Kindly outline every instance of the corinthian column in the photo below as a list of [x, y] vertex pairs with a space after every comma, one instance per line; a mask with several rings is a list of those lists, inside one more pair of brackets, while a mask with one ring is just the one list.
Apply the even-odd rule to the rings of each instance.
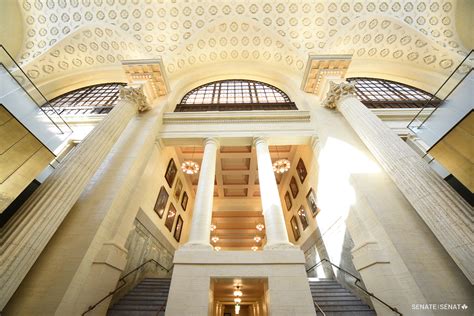
[[0, 248], [1, 257], [0, 264], [0, 286], [2, 290], [0, 296], [0, 311], [4, 307], [34, 263], [75, 203], [131, 119], [139, 111], [149, 110], [142, 88], [123, 87], [120, 91], [120, 100], [110, 113], [97, 125], [72, 154], [68, 156], [33, 194], [1, 231]]
[[207, 138], [204, 142], [204, 151], [198, 185], [196, 193], [189, 239], [184, 248], [198, 248], [211, 249], [211, 246], [209, 242], [210, 236], [210, 227], [212, 219], [212, 213], [214, 189], [214, 184], [216, 165], [216, 160], [217, 150], [219, 145], [217, 140], [213, 138]]
[[293, 248], [293, 245], [289, 241], [279, 194], [276, 180], [273, 169], [267, 141], [264, 137], [257, 137], [254, 141], [256, 148], [259, 181], [261, 200], [266, 230], [267, 240], [266, 249], [289, 248]]
[[354, 94], [354, 86], [347, 83], [336, 84], [332, 82], [327, 97], [321, 104], [328, 108], [339, 110], [363, 142], [382, 166], [415, 209], [469, 280], [474, 283], [474, 255], [473, 210], [426, 162], [375, 115], [360, 102]]

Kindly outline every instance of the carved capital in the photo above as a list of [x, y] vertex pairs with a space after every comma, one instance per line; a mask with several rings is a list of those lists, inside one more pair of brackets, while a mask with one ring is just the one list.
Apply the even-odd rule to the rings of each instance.
[[337, 102], [344, 96], [348, 96], [355, 95], [355, 85], [351, 83], [343, 82], [339, 84], [335, 83], [331, 81], [329, 90], [326, 97], [322, 102], [321, 105], [327, 108], [333, 109], [337, 109]]
[[121, 99], [126, 100], [130, 102], [135, 104], [137, 107], [139, 112], [144, 112], [151, 109], [151, 108], [148, 103], [142, 87], [136, 88], [128, 86], [125, 86], [120, 88], [119, 95]]

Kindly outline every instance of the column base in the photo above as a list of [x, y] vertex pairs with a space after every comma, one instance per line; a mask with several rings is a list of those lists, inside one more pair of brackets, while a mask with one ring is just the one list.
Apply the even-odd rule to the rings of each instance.
[[275, 243], [273, 244], [268, 244], [263, 247], [264, 250], [299, 250], [300, 248], [290, 243]]

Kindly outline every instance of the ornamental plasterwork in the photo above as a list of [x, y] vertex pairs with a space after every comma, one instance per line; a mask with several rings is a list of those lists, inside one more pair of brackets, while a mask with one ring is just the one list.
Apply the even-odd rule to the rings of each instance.
[[344, 96], [355, 95], [355, 88], [354, 84], [350, 83], [344, 82], [338, 84], [331, 81], [330, 84], [329, 90], [325, 99], [322, 101], [321, 106], [331, 109], [337, 109], [337, 102]]
[[420, 67], [427, 67], [442, 72], [451, 71], [467, 52], [460, 42], [455, 30], [454, 19], [455, 1], [323, 1], [208, 1], [94, 0], [19, 0], [25, 23], [24, 45], [19, 57], [21, 63], [35, 80], [49, 80], [54, 76], [100, 66], [119, 66], [122, 59], [154, 58], [161, 55], [171, 79], [190, 67], [223, 61], [256, 61], [275, 65], [293, 72], [301, 73], [308, 54], [354, 54], [354, 59], [360, 58], [378, 60], [398, 60]]
[[144, 112], [150, 110], [151, 108], [143, 91], [143, 87], [139, 87], [137, 88], [128, 86], [124, 86], [120, 88], [119, 95], [120, 99], [126, 100], [136, 105], [139, 112]]

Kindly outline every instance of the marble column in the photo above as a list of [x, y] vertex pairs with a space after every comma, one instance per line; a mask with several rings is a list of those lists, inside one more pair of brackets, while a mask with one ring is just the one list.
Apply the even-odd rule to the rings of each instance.
[[344, 117], [414, 208], [469, 280], [474, 284], [474, 242], [473, 221], [474, 215], [472, 207], [457, 194], [418, 154], [375, 115], [360, 102], [354, 94], [354, 86], [347, 83], [336, 84], [332, 82], [327, 97], [321, 104], [327, 108], [338, 109]]
[[254, 139], [254, 144], [256, 148], [260, 193], [263, 212], [266, 229], [266, 235], [267, 241], [265, 249], [290, 248], [294, 247], [289, 241], [283, 212], [277, 184], [272, 165], [267, 139], [263, 137], [258, 137]]
[[114, 108], [94, 129], [77, 148], [74, 153], [68, 156], [40, 186], [1, 231], [0, 250], [2, 256], [0, 268], [0, 285], [2, 289], [0, 297], [0, 311], [4, 307], [30, 269], [77, 200], [131, 119], [139, 111], [144, 111], [149, 109], [146, 98], [141, 88], [123, 87], [120, 92], [120, 100]]
[[215, 138], [208, 138], [204, 140], [204, 151], [194, 206], [190, 233], [188, 241], [184, 248], [194, 248], [210, 249], [212, 248], [209, 242], [210, 236], [210, 227], [212, 218], [212, 214], [214, 190], [214, 186], [216, 166], [216, 157], [219, 144]]

